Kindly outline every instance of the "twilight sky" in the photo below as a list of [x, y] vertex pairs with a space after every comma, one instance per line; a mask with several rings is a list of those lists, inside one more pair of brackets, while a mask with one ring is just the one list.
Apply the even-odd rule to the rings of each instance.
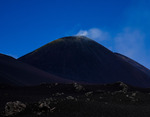
[[77, 35], [83, 35], [91, 38], [113, 51], [118, 52], [127, 56], [150, 68], [150, 18], [150, 0], [0, 0], [0, 53], [10, 55], [17, 58], [34, 50], [47, 43], [59, 38], [66, 36]]

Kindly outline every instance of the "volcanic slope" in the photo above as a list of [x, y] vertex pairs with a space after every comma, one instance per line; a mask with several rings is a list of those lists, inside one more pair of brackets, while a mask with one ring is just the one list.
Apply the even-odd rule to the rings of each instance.
[[[96, 84], [111, 83], [119, 81], [135, 86], [144, 87], [150, 87], [150, 71], [146, 68], [145, 67], [146, 72], [140, 69], [138, 69], [140, 68], [134, 65], [137, 63], [132, 60], [132, 63], [124, 59], [120, 56], [112, 52], [103, 46], [96, 42], [86, 37], [82, 36], [69, 36], [71, 37], [66, 37], [58, 39], [49, 43], [34, 51], [26, 55], [22, 56], [19, 60], [34, 66], [45, 71], [59, 76], [70, 80], [87, 83], [92, 84], [92, 83]], [[141, 67], [143, 65], [137, 64]]]
[[0, 84], [18, 85], [36, 85], [47, 82], [47, 83], [60, 82], [61, 84], [61, 82], [65, 83], [64, 82], [68, 83], [70, 81], [62, 79], [61, 78], [46, 72], [32, 66], [25, 63], [19, 61], [14, 58], [11, 57], [3, 54], [0, 54]]

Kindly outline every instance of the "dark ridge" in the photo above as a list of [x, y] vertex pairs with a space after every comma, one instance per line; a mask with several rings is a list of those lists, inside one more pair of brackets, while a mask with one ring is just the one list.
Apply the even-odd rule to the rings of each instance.
[[0, 58], [3, 59], [16, 59], [12, 57], [11, 56], [0, 53]]
[[61, 78], [46, 72], [32, 66], [25, 63], [19, 61], [11, 57], [6, 55], [0, 54], [0, 84], [4, 84], [17, 85], [35, 85], [40, 84], [45, 82], [49, 83], [56, 82], [70, 82], [70, 81], [62, 79]]

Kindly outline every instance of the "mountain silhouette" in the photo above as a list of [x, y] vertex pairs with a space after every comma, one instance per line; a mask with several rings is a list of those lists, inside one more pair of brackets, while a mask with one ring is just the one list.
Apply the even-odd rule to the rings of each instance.
[[61, 78], [46, 72], [32, 66], [25, 63], [19, 61], [14, 58], [11, 57], [3, 54], [0, 54], [0, 84], [4, 84], [19, 85], [37, 85], [43, 83], [48, 83], [61, 82], [66, 83], [70, 82], [70, 81], [62, 79]]
[[64, 37], [53, 41], [28, 54], [21, 57], [18, 60], [36, 67], [43, 70], [47, 72], [66, 79], [75, 81], [80, 82], [96, 84], [111, 83], [113, 83], [119, 81], [135, 86], [146, 87], [150, 87], [150, 73], [149, 69], [148, 69], [131, 59], [120, 54], [114, 53], [103, 46], [96, 42], [95, 41], [83, 36], [71, 36], [69, 37]]

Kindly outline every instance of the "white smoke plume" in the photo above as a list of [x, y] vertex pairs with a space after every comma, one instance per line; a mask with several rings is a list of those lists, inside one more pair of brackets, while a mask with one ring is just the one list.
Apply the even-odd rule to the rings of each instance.
[[80, 36], [85, 36], [90, 38], [98, 42], [100, 41], [107, 40], [109, 37], [109, 33], [107, 32], [105, 32], [97, 28], [92, 28], [88, 30], [81, 30], [75, 35]]

